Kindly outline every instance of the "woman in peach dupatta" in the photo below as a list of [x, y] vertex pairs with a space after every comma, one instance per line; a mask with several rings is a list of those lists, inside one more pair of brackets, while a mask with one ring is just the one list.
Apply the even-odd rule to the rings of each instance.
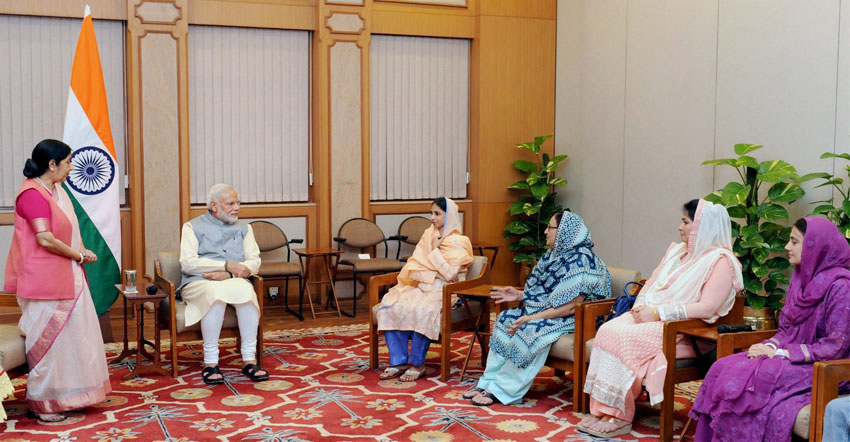
[[[652, 406], [663, 401], [663, 384], [667, 367], [662, 350], [663, 322], [691, 318], [711, 323], [730, 311], [734, 303], [735, 294], [744, 286], [740, 263], [732, 252], [731, 223], [725, 207], [702, 200], [693, 200], [685, 205], [679, 230], [682, 242], [671, 244], [662, 260], [639, 294], [632, 311], [602, 325], [594, 341], [584, 392], [591, 395], [591, 415], [581, 421], [577, 429], [599, 437], [613, 437], [630, 432], [635, 409], [634, 402], [641, 390], [642, 382], [646, 385]], [[683, 341], [677, 343], [677, 357], [694, 357], [693, 349]]]
[[[424, 375], [425, 358], [431, 341], [439, 338], [442, 303], [442, 287], [447, 283], [464, 279], [468, 266], [473, 262], [471, 242], [462, 233], [457, 204], [449, 198], [437, 198], [431, 206], [431, 226], [424, 232], [413, 253], [399, 274], [398, 283], [384, 297], [376, 313], [378, 330], [383, 331], [389, 351], [390, 364], [381, 375], [381, 379], [390, 379], [400, 376], [402, 381], [415, 381]], [[412, 347], [408, 352], [408, 342]]]
[[22, 314], [18, 326], [25, 337], [26, 358], [28, 363], [27, 396], [30, 411], [36, 414], [38, 419], [47, 422], [58, 422], [67, 418], [62, 413], [102, 402], [111, 390], [101, 331], [82, 265], [97, 260], [96, 255], [83, 247], [78, 221], [71, 201], [61, 185], [71, 170], [71, 149], [59, 140], [44, 140], [37, 145], [24, 170], [25, 180], [16, 198], [15, 209], [15, 232], [6, 267], [4, 290], [17, 295]]

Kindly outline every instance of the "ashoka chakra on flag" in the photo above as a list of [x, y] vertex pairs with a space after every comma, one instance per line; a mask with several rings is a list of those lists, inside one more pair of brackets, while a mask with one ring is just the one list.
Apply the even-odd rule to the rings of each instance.
[[72, 169], [67, 182], [73, 189], [82, 194], [91, 195], [97, 194], [107, 189], [114, 179], [115, 173], [115, 166], [109, 154], [103, 149], [93, 146], [86, 146], [74, 151], [71, 159]]

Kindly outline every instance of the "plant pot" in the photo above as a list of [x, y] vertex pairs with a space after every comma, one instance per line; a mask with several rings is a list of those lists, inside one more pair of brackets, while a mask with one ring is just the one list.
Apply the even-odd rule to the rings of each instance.
[[758, 330], [769, 330], [777, 328], [776, 311], [772, 308], [755, 309], [745, 305], [743, 313], [743, 319], [745, 324], [754, 326]]
[[534, 264], [525, 263], [521, 263], [519, 274], [519, 286], [524, 287], [534, 265]]

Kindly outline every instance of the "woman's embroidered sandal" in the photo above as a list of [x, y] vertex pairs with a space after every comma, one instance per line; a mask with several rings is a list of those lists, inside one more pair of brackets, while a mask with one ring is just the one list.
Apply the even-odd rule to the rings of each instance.
[[472, 387], [463, 393], [462, 396], [463, 399], [470, 400], [476, 396], [480, 393], [484, 392], [484, 389], [477, 387]]
[[27, 410], [27, 416], [33, 419], [35, 419], [43, 423], [57, 423], [62, 422], [68, 419], [68, 416], [63, 414], [38, 414], [30, 410]]
[[[223, 375], [220, 370], [218, 365], [214, 366], [207, 366], [202, 369], [202, 378], [205, 383], [211, 385], [216, 385], [224, 383], [224, 379]], [[212, 376], [217, 375], [221, 376], [217, 378], [213, 378]]]
[[[242, 373], [247, 376], [254, 382], [269, 380], [269, 376], [268, 372], [261, 367], [255, 364], [248, 364], [242, 367]], [[257, 373], [263, 371], [261, 372], [265, 372], [260, 374]]]
[[[630, 422], [620, 420], [612, 417], [608, 419], [600, 420], [588, 426], [578, 426], [578, 431], [579, 430], [597, 437], [604, 438], [610, 438], [630, 433], [632, 429], [632, 423]], [[603, 427], [603, 425], [610, 425], [613, 427]]]

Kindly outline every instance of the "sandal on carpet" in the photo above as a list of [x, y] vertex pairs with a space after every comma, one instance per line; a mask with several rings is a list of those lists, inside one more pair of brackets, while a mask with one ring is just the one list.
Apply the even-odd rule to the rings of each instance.
[[398, 366], [399, 367], [393, 366], [389, 366], [391, 367], [386, 367], [384, 371], [380, 375], [380, 380], [388, 380], [396, 378], [403, 375], [405, 371], [404, 368], [406, 367]]
[[587, 414], [577, 425], [583, 427], [587, 427], [599, 421], [601, 419], [600, 418], [591, 414]]
[[471, 400], [472, 399], [479, 394], [485, 391], [484, 390], [484, 389], [477, 387], [472, 387], [464, 392], [462, 395], [462, 398], [467, 400]]
[[406, 370], [400, 379], [403, 382], [413, 382], [419, 379], [424, 377], [426, 374], [424, 367], [420, 370], [412, 367]]
[[610, 438], [630, 433], [632, 429], [632, 423], [614, 418], [613, 417], [608, 419], [598, 421], [588, 426], [578, 426], [578, 431], [579, 430], [597, 437], [604, 438]]
[[[218, 365], [214, 366], [207, 366], [202, 369], [202, 376], [204, 383], [211, 385], [216, 385], [224, 383], [224, 379], [223, 375], [220, 370]], [[217, 378], [213, 378], [212, 376], [217, 375], [221, 376]]]
[[261, 367], [255, 364], [248, 364], [242, 367], [242, 373], [250, 378], [253, 382], [264, 381], [269, 380], [269, 373]]
[[33, 419], [35, 419], [43, 423], [58, 423], [67, 420], [68, 416], [61, 414], [38, 414], [27, 409], [27, 416]]
[[[471, 403], [476, 406], [490, 406], [497, 402], [497, 398], [490, 392], [485, 390], [480, 393], [471, 400]], [[481, 402], [482, 399], [487, 399], [490, 401], [486, 403]], [[476, 401], [477, 398], [479, 401]]]

